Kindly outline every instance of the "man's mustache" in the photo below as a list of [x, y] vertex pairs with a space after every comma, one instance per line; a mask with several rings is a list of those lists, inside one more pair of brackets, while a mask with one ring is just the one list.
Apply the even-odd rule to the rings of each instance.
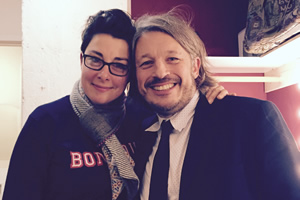
[[157, 77], [154, 77], [146, 82], [145, 85], [146, 89], [148, 87], [151, 87], [151, 85], [164, 83], [169, 82], [174, 83], [178, 83], [180, 81], [179, 78], [172, 78], [167, 76], [163, 78], [162, 79]]

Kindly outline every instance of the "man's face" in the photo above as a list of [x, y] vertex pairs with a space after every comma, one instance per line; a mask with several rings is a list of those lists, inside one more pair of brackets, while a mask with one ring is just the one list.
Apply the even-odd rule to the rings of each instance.
[[145, 32], [139, 39], [136, 46], [135, 59], [136, 57], [136, 72], [139, 92], [154, 109], [159, 115], [166, 117], [170, 116], [181, 110], [186, 105], [187, 105], [195, 93], [196, 90], [195, 79], [199, 74], [200, 60], [198, 57], [192, 60], [191, 57], [175, 39], [167, 34], [160, 32]]

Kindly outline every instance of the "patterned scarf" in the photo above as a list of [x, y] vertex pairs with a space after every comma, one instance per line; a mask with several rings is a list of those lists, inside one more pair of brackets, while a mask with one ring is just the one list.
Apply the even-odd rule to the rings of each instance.
[[116, 200], [124, 187], [127, 189], [127, 193], [128, 199], [133, 199], [138, 190], [139, 184], [139, 180], [134, 171], [133, 168], [135, 164], [132, 158], [123, 148], [115, 134], [124, 119], [125, 113], [125, 102], [126, 98], [124, 94], [117, 99], [107, 105], [93, 105], [83, 91], [80, 80], [75, 83], [72, 93], [70, 96], [70, 101], [75, 112], [79, 117], [81, 125], [86, 129], [89, 134], [97, 143], [102, 150], [108, 164], [109, 172], [110, 170], [112, 193], [112, 200]]

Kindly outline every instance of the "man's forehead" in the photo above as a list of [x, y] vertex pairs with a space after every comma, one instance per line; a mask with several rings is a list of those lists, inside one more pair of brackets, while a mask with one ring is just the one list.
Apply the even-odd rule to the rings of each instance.
[[174, 54], [179, 53], [183, 50], [184, 50], [182, 46], [171, 36], [165, 33], [161, 32], [156, 32], [152, 31], [154, 32], [147, 32], [141, 35], [141, 36], [137, 42], [136, 47], [136, 52], [134, 53], [140, 53], [147, 54], [148, 51], [158, 51], [170, 54]]

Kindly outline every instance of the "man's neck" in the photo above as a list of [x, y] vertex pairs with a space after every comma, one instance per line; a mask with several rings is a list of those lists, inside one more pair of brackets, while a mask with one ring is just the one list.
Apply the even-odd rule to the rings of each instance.
[[192, 99], [197, 98], [198, 98], [199, 94], [199, 92], [197, 89], [194, 94], [189, 100], [186, 105], [185, 104], [182, 108], [175, 111], [171, 111], [163, 110], [156, 111], [156, 113], [159, 117], [167, 119], [171, 118], [175, 115], [180, 112], [190, 103]]

